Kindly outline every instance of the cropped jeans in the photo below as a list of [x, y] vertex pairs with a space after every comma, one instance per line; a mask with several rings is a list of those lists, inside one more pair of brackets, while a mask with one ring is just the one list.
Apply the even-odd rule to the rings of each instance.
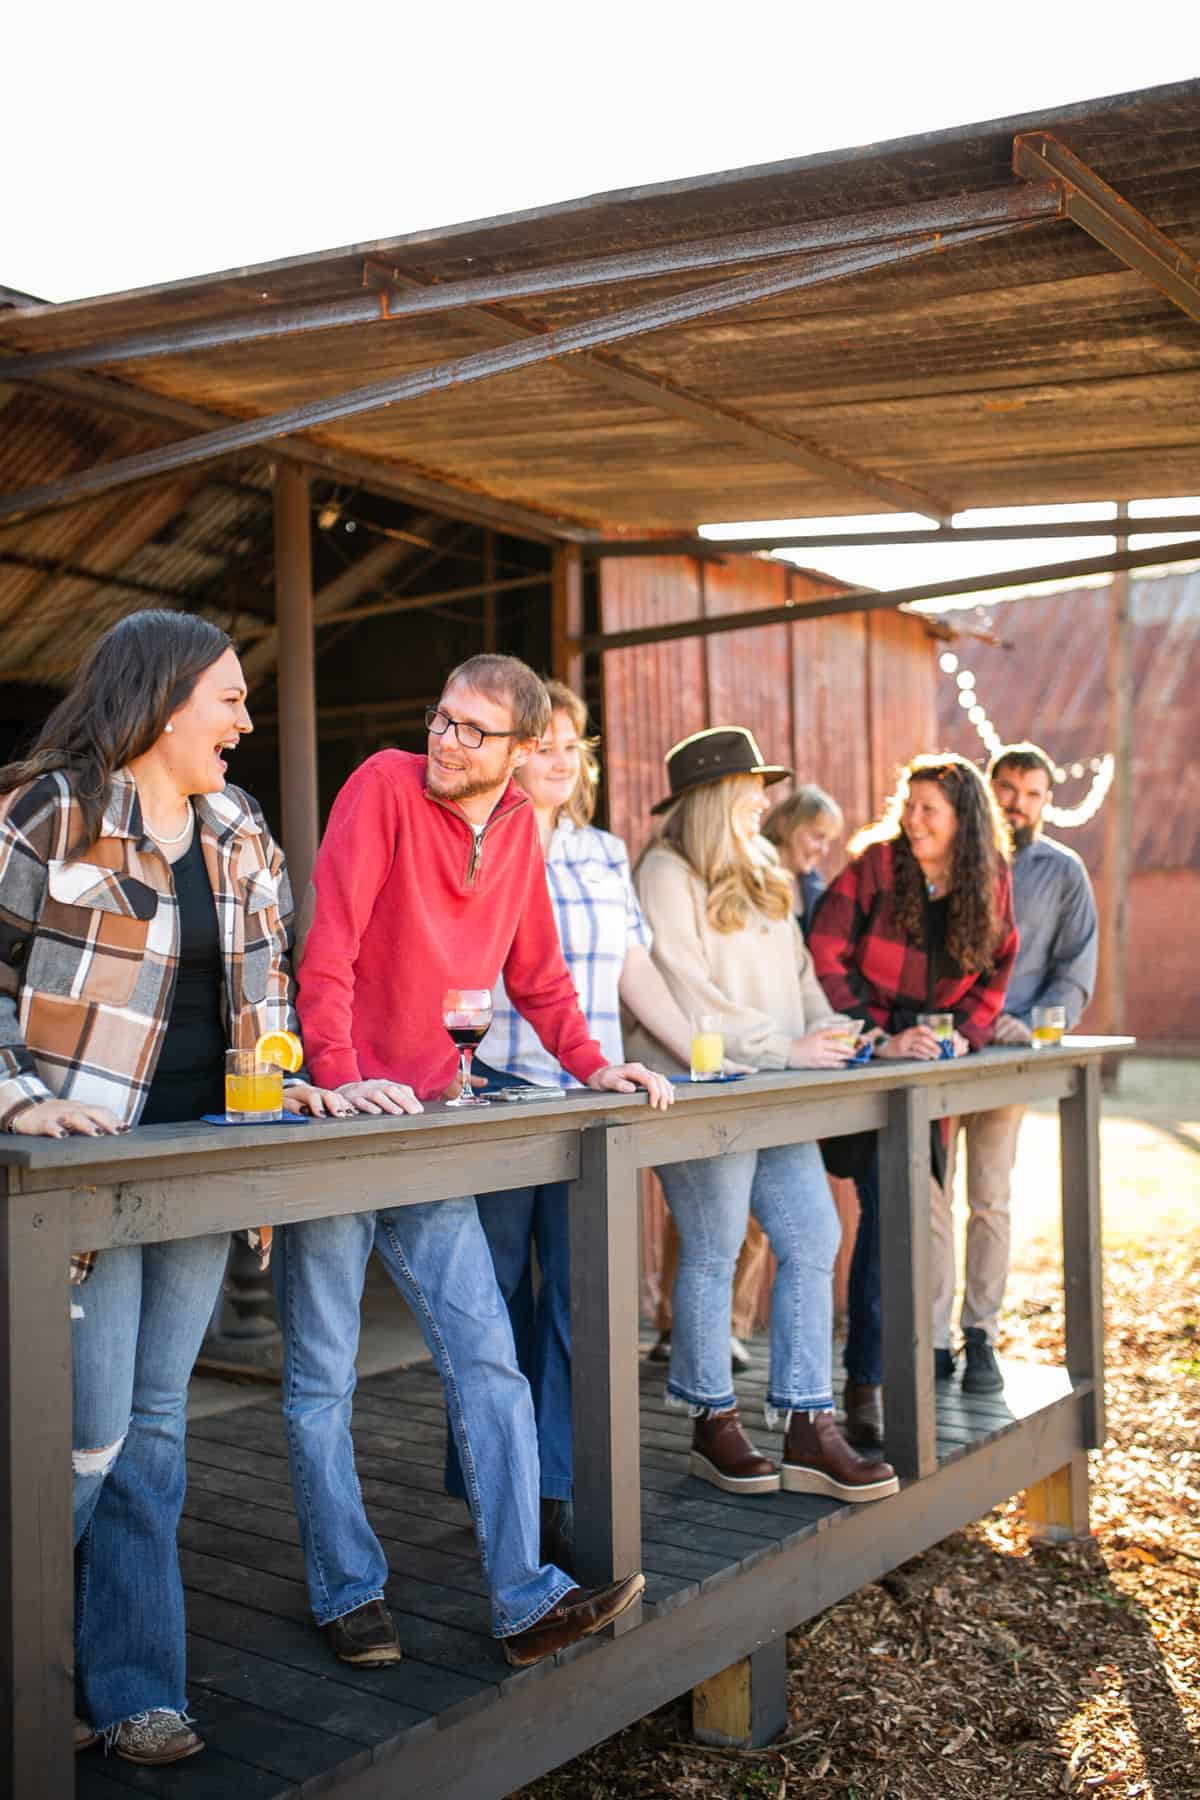
[[273, 1259], [284, 1340], [283, 1404], [293, 1488], [313, 1615], [322, 1626], [383, 1595], [388, 1568], [384, 1552], [365, 1515], [350, 1430], [361, 1298], [368, 1259], [374, 1248], [412, 1309], [443, 1380], [450, 1429], [462, 1468], [485, 1576], [490, 1585], [494, 1635], [510, 1636], [538, 1622], [575, 1584], [559, 1568], [540, 1562], [538, 1443], [529, 1385], [517, 1366], [512, 1330], [473, 1197], [289, 1224], [278, 1236]]
[[817, 1145], [810, 1142], [667, 1165], [657, 1170], [681, 1239], [674, 1293], [668, 1397], [693, 1409], [724, 1410], [734, 1405], [730, 1344], [733, 1275], [751, 1213], [763, 1227], [778, 1263], [770, 1314], [770, 1370], [766, 1401], [768, 1423], [793, 1410], [831, 1410], [833, 1403], [831, 1387], [833, 1267], [840, 1239], [840, 1223]]
[[185, 1491], [185, 1417], [188, 1381], [221, 1285], [229, 1246], [228, 1233], [162, 1243], [109, 1248], [100, 1253], [88, 1282], [72, 1288], [73, 1420], [73, 1503], [76, 1552], [76, 1702], [78, 1714], [102, 1731], [140, 1711], [185, 1708], [185, 1622], [176, 1533]]

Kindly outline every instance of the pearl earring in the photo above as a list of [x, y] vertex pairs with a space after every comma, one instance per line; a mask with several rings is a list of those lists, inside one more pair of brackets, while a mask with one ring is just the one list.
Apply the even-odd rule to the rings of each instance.
[[174, 729], [173, 723], [169, 722], [164, 727], [166, 733], [172, 733]]

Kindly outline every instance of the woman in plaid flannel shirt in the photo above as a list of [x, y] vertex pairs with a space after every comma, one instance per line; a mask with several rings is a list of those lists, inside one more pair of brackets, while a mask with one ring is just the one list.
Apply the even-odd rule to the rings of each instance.
[[[267, 1029], [296, 1029], [288, 958], [291, 900], [283, 859], [249, 796], [225, 785], [226, 755], [250, 728], [243, 675], [229, 638], [206, 620], [179, 612], [145, 611], [123, 619], [98, 642], [27, 758], [0, 771], [0, 1125], [14, 1133], [55, 1137], [106, 1134], [222, 1110], [225, 1047], [251, 1047]], [[173, 1762], [204, 1747], [184, 1712], [185, 1637], [175, 1533], [184, 1493], [184, 1419], [189, 1376], [223, 1278], [229, 1237], [223, 1234], [77, 1254], [72, 1266], [74, 1523], [77, 1552], [76, 1749], [106, 1734], [118, 1755], [137, 1763]], [[284, 1096], [287, 1111], [351, 1112], [344, 1097], [296, 1081]]]
[[[942, 1043], [918, 1019], [923, 1012], [953, 1013], [955, 1056], [986, 1046], [1001, 1008], [1017, 949], [1007, 831], [984, 776], [965, 758], [948, 755], [918, 757], [909, 764], [880, 821], [851, 840], [851, 859], [820, 901], [808, 938], [818, 975], [832, 1003], [873, 1029], [879, 1057], [937, 1060]], [[845, 1405], [850, 1441], [877, 1448], [883, 1440], [878, 1156], [873, 1144], [863, 1146], [854, 1174], [860, 1205], [860, 1220], [850, 1270]], [[933, 1181], [946, 1180], [945, 1136], [939, 1123], [932, 1135]], [[950, 1356], [948, 1345], [939, 1347], [938, 1373]]]

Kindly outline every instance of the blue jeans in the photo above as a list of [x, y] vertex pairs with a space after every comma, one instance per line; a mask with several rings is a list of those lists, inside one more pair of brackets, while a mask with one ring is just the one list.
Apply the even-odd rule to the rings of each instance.
[[294, 1494], [305, 1556], [310, 1603], [321, 1626], [383, 1595], [388, 1563], [364, 1511], [350, 1432], [360, 1305], [367, 1262], [374, 1247], [413, 1310], [443, 1380], [450, 1428], [462, 1465], [484, 1572], [490, 1584], [494, 1635], [513, 1635], [541, 1619], [574, 1584], [559, 1568], [540, 1563], [537, 1438], [529, 1387], [516, 1362], [511, 1329], [473, 1197], [290, 1224], [280, 1233], [273, 1259], [284, 1340], [283, 1405]]
[[879, 1385], [883, 1379], [881, 1311], [880, 1186], [879, 1157], [877, 1149], [867, 1168], [855, 1181], [860, 1210], [848, 1281], [848, 1325], [844, 1356], [845, 1369], [849, 1379], [860, 1384]]
[[78, 1713], [102, 1731], [142, 1710], [160, 1707], [183, 1711], [185, 1704], [185, 1622], [175, 1534], [185, 1493], [185, 1415], [188, 1381], [223, 1278], [230, 1237], [222, 1235], [108, 1249], [99, 1254], [89, 1281], [71, 1290], [74, 1399], [73, 1436], [73, 1502], [76, 1551], [76, 1684]]
[[832, 1274], [840, 1237], [840, 1224], [818, 1148], [812, 1143], [724, 1155], [657, 1169], [680, 1236], [680, 1252], [674, 1290], [668, 1395], [690, 1407], [722, 1410], [734, 1405], [730, 1351], [733, 1274], [751, 1210], [763, 1227], [778, 1262], [770, 1318], [770, 1371], [766, 1401], [768, 1420], [792, 1410], [831, 1410]]
[[[477, 1198], [477, 1207], [511, 1323], [518, 1362], [531, 1387], [536, 1421], [540, 1471], [540, 1495], [567, 1501], [572, 1497], [572, 1420], [568, 1182], [506, 1190]], [[451, 1438], [447, 1450], [446, 1485], [449, 1492], [465, 1498], [462, 1470]], [[534, 1293], [531, 1245], [536, 1247], [541, 1284]]]

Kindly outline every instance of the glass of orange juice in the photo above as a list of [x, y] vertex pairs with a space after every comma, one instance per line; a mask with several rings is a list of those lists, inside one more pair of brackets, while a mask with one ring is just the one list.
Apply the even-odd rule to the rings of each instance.
[[280, 1066], [259, 1060], [254, 1049], [234, 1049], [226, 1051], [225, 1068], [226, 1119], [235, 1123], [264, 1123], [280, 1121], [283, 1116], [283, 1070]]
[[717, 1017], [702, 1015], [694, 1019], [690, 1052], [690, 1072], [692, 1081], [701, 1081], [713, 1078], [721, 1073], [724, 1057], [724, 1042]]
[[1060, 1044], [1065, 1032], [1066, 1022], [1065, 1006], [1057, 1005], [1034, 1007], [1032, 1013], [1032, 1047], [1038, 1049]]

